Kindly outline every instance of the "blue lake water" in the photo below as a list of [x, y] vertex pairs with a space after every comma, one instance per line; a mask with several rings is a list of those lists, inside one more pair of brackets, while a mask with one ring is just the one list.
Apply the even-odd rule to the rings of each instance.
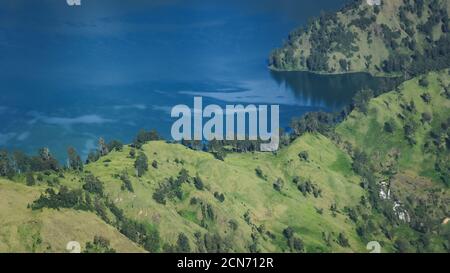
[[98, 136], [130, 142], [140, 128], [155, 129], [170, 140], [170, 128], [175, 119], [170, 118], [170, 109], [179, 103], [192, 105], [194, 95], [203, 96], [203, 104], [280, 104], [280, 124], [286, 128], [292, 119], [310, 111], [336, 111], [350, 102], [353, 94], [361, 88], [377, 86], [379, 80], [364, 74], [333, 76], [322, 76], [299, 72], [280, 73], [267, 70], [267, 57], [271, 50], [279, 46], [293, 28], [306, 23], [309, 17], [318, 15], [321, 10], [334, 10], [343, 5], [344, 0], [324, 1], [269, 0], [251, 1], [128, 1], [84, 0], [81, 7], [68, 7], [64, 1], [40, 1], [10, 0], [0, 7], [0, 148], [20, 149], [32, 154], [40, 147], [47, 146], [60, 160], [64, 160], [67, 146], [74, 146], [83, 156], [96, 147]]

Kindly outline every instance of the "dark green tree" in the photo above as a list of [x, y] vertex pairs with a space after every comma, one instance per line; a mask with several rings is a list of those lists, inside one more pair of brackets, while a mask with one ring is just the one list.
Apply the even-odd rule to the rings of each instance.
[[32, 172], [27, 172], [26, 175], [26, 185], [28, 186], [32, 186], [36, 184], [36, 181], [35, 180]]
[[101, 157], [102, 156], [106, 156], [109, 152], [108, 146], [103, 138], [100, 137], [98, 143], [98, 151]]
[[148, 169], [148, 159], [144, 152], [140, 152], [134, 164], [135, 169], [138, 177], [142, 177]]
[[88, 174], [84, 179], [85, 180], [85, 184], [83, 185], [83, 189], [91, 193], [97, 194], [101, 196], [103, 195], [103, 185], [101, 181], [93, 175], [92, 174]]
[[199, 190], [203, 190], [204, 188], [204, 184], [202, 180], [199, 176], [196, 176], [194, 179], [194, 186]]
[[11, 159], [7, 151], [6, 150], [2, 150], [1, 152], [0, 150], [0, 176], [5, 176], [11, 178], [15, 173]]
[[69, 147], [67, 153], [68, 151], [68, 162], [69, 168], [73, 169], [71, 170], [82, 171], [83, 169], [83, 163], [81, 159], [81, 158], [73, 147]]
[[181, 253], [189, 253], [191, 249], [189, 244], [189, 240], [185, 234], [184, 233], [180, 233], [178, 237], [177, 244], [177, 251]]
[[155, 160], [153, 160], [152, 165], [153, 168], [157, 169], [158, 167], [158, 162]]
[[125, 172], [123, 172], [120, 177], [123, 183], [121, 187], [122, 190], [128, 190], [130, 192], [134, 192], [134, 189], [127, 173]]
[[344, 233], [339, 233], [337, 240], [338, 244], [342, 246], [343, 247], [350, 247], [349, 241], [348, 240]]
[[365, 89], [360, 91], [354, 96], [353, 101], [353, 106], [360, 111], [365, 114], [367, 114], [368, 110], [368, 106], [370, 99], [374, 98], [374, 94], [372, 90], [368, 89]]
[[95, 236], [93, 242], [87, 242], [84, 250], [83, 253], [116, 253], [116, 250], [110, 247], [110, 241], [107, 239], [101, 236]]
[[123, 149], [123, 143], [121, 141], [117, 140], [113, 140], [109, 142], [107, 146], [108, 146], [108, 150], [111, 151], [122, 151]]

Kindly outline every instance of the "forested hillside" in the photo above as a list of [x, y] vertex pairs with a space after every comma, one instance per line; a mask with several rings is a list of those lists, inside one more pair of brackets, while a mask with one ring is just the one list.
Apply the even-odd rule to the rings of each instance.
[[301, 27], [292, 32], [285, 43], [281, 48], [274, 50], [269, 59], [269, 66], [275, 70], [290, 70], [309, 71], [321, 73], [329, 73], [368, 72], [374, 75], [400, 75], [408, 78], [428, 71], [446, 68], [450, 62], [450, 23], [449, 19], [450, 1], [446, 0], [381, 0], [381, 5], [369, 5], [367, 0], [355, 0], [337, 13], [324, 13], [317, 18], [310, 21], [305, 27]]

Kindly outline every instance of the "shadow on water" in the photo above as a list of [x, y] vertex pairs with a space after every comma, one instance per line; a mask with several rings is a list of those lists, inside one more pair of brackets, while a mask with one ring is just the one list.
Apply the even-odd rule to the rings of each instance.
[[366, 73], [359, 73], [335, 75], [321, 75], [308, 72], [292, 71], [283, 72], [277, 71], [270, 71], [270, 75], [277, 83], [292, 91], [299, 101], [306, 101], [310, 102], [314, 105], [322, 105], [332, 111], [336, 111], [351, 103], [353, 96], [359, 91], [365, 89], [372, 89], [376, 95], [385, 92], [394, 88], [399, 82], [399, 78], [390, 78], [374, 77]]

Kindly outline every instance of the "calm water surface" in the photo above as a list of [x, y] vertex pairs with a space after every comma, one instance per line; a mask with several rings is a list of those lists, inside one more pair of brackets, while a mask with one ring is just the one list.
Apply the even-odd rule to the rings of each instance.
[[84, 156], [96, 146], [97, 139], [101, 136], [109, 140], [114, 138], [129, 142], [140, 128], [155, 128], [167, 138], [174, 119], [170, 118], [170, 108], [180, 103], [192, 105], [194, 95], [204, 96], [204, 104], [214, 103], [221, 105], [242, 103], [280, 104], [280, 122], [283, 127], [288, 126], [291, 119], [312, 110], [335, 111], [349, 103], [353, 94], [363, 87], [377, 87], [378, 80], [363, 74], [339, 76], [322, 76], [299, 72], [278, 73], [268, 71], [266, 64], [267, 56], [272, 49], [281, 45], [290, 30], [306, 22], [309, 17], [319, 15], [321, 10], [333, 10], [344, 4], [344, 0], [324, 0], [306, 1], [284, 0], [236, 1], [128, 1], [84, 0], [81, 7], [68, 7], [64, 1], [41, 1], [9, 0], [0, 9], [0, 148], [20, 149], [33, 154], [41, 146], [48, 146], [60, 160], [64, 160], [67, 147], [72, 144]]

